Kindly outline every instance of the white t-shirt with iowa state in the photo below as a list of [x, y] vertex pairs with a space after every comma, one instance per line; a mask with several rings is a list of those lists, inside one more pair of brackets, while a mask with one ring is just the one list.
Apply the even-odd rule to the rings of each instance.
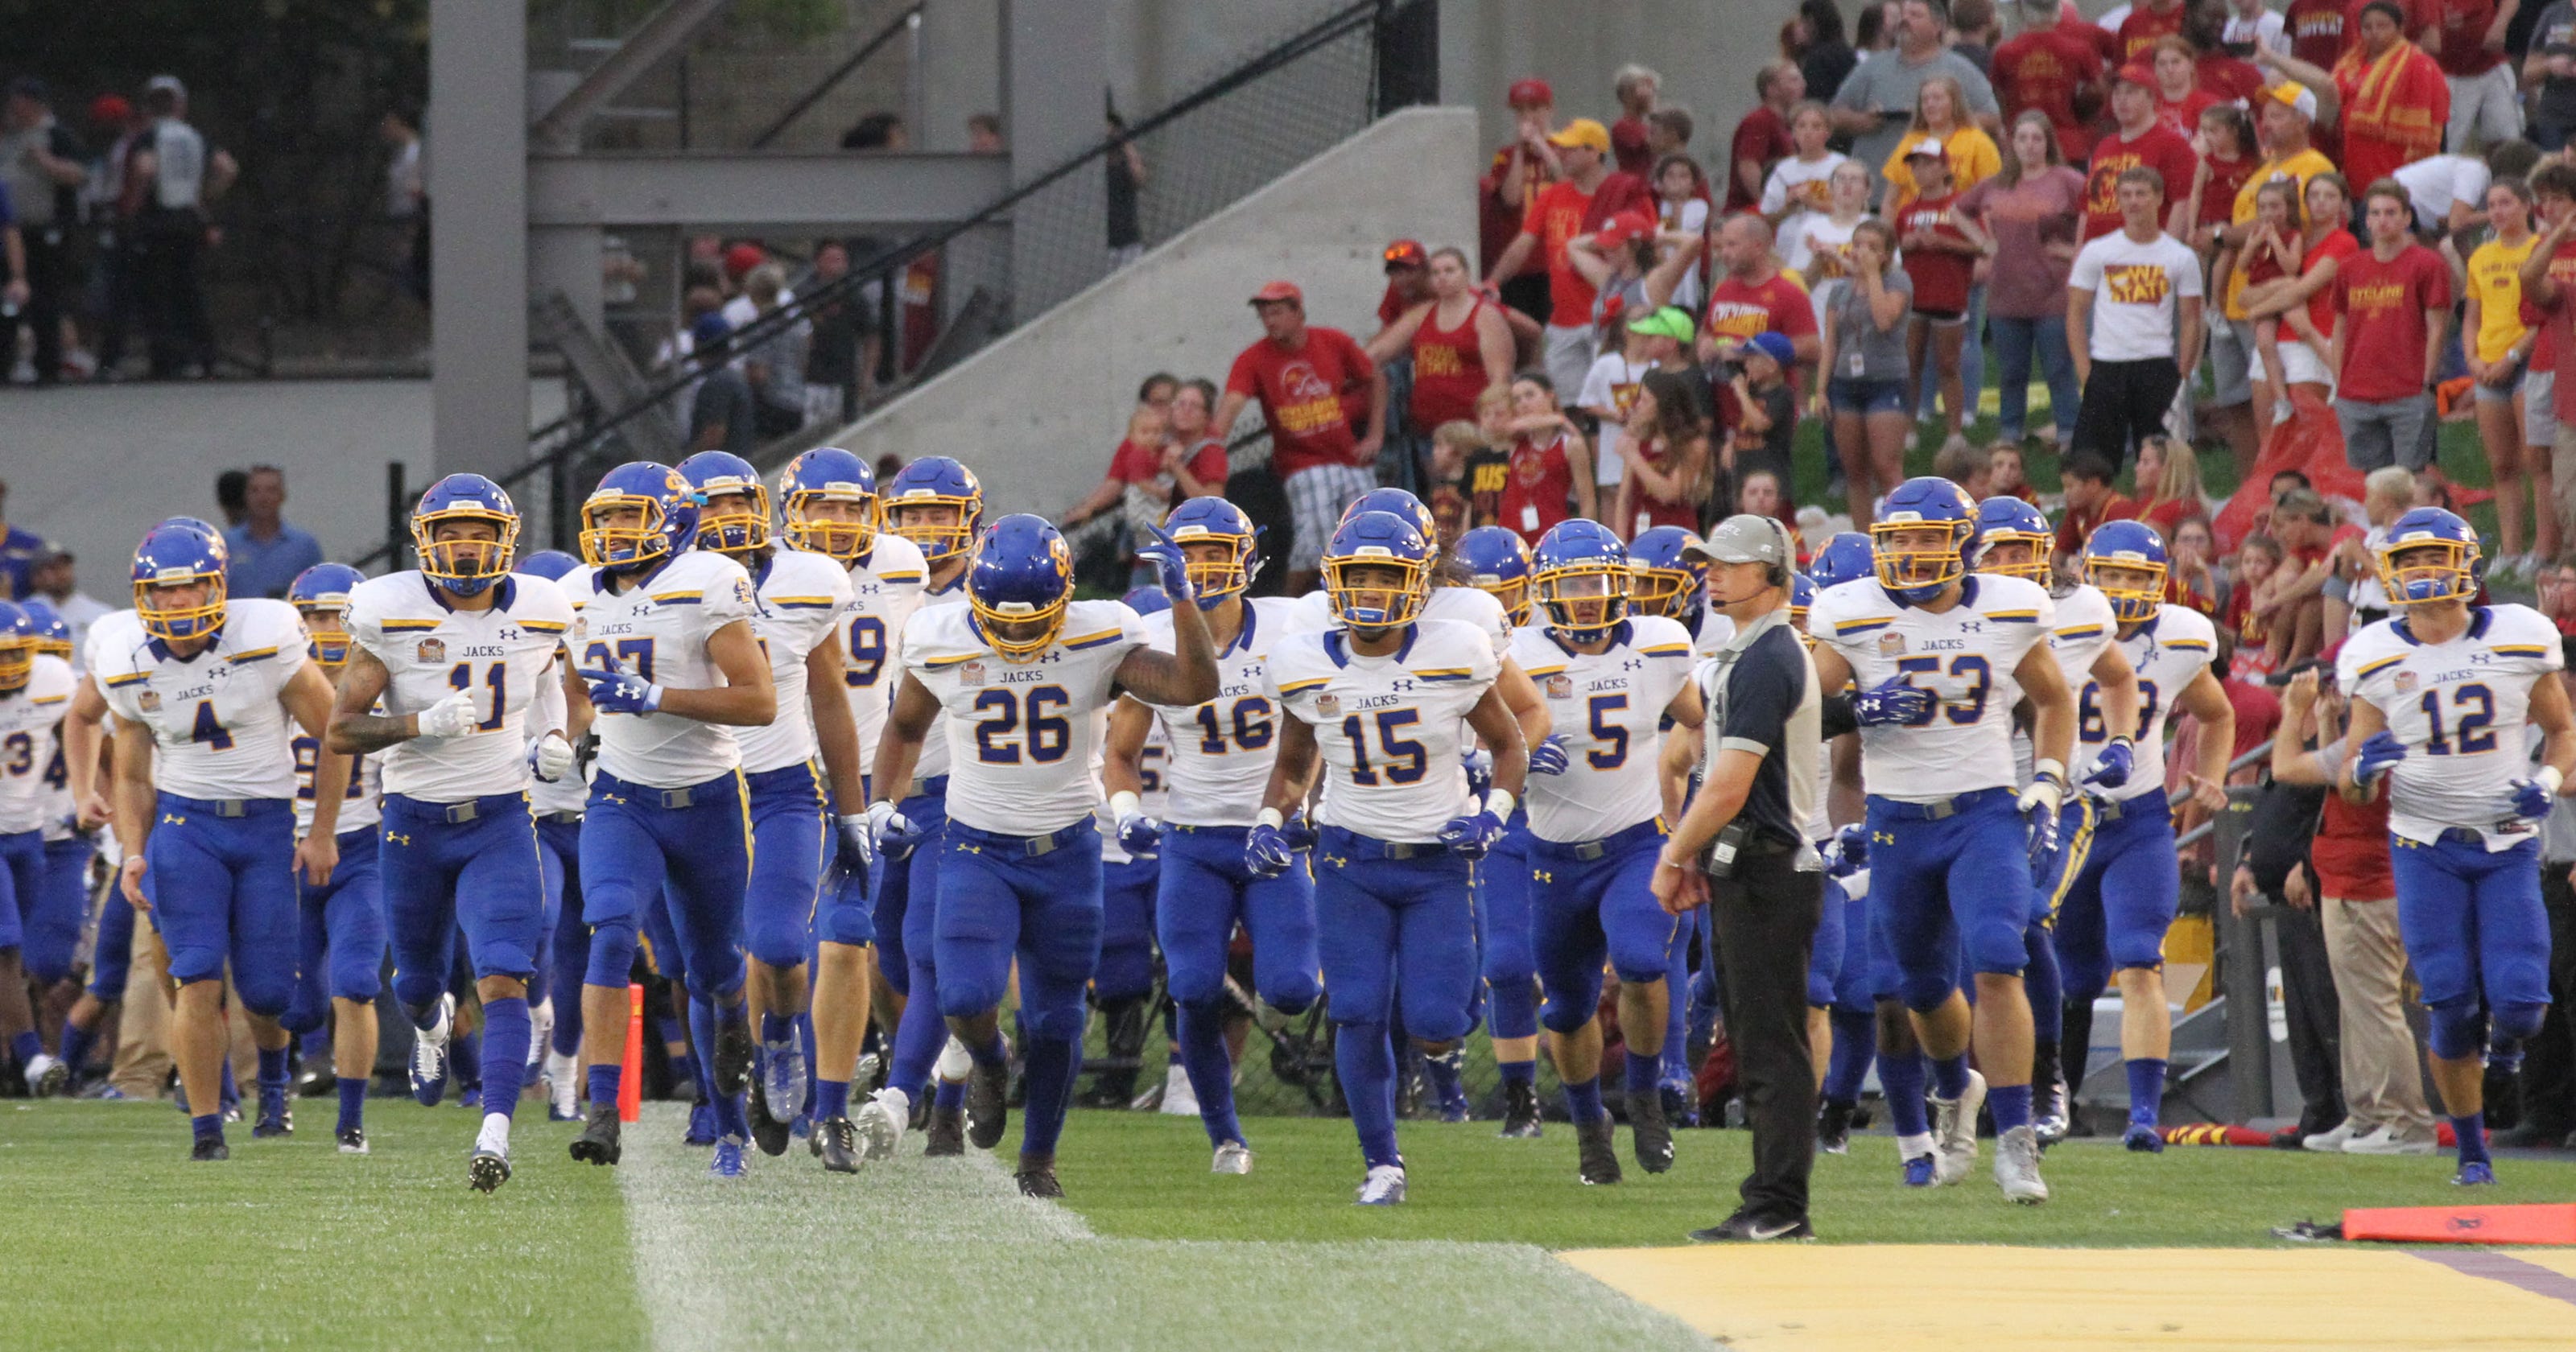
[[2130, 239], [2125, 231], [2116, 231], [2086, 243], [2074, 261], [2067, 285], [2091, 295], [2089, 353], [2093, 360], [2120, 362], [2175, 357], [2175, 315], [2180, 298], [2204, 295], [2199, 259], [2181, 242], [2162, 232], [2146, 244]]

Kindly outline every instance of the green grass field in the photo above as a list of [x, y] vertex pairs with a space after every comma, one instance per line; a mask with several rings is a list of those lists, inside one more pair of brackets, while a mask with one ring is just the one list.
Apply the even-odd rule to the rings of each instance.
[[[594, 1348], [911, 1345], [933, 1327], [946, 1347], [1201, 1348], [1215, 1335], [1238, 1347], [1700, 1347], [1700, 1335], [1547, 1257], [1552, 1249], [1673, 1245], [1729, 1210], [1748, 1142], [1741, 1132], [1683, 1132], [1675, 1171], [1596, 1190], [1575, 1181], [1570, 1132], [1557, 1124], [1538, 1142], [1496, 1140], [1492, 1123], [1404, 1126], [1413, 1200], [1384, 1212], [1347, 1204], [1360, 1170], [1347, 1123], [1313, 1119], [1249, 1119], [1259, 1164], [1250, 1178], [1212, 1177], [1196, 1121], [1140, 1114], [1077, 1112], [1063, 1144], [1063, 1205], [1021, 1200], [992, 1157], [927, 1162], [911, 1139], [902, 1158], [849, 1179], [824, 1175], [800, 1147], [733, 1183], [705, 1176], [706, 1153], [679, 1146], [679, 1110], [658, 1104], [628, 1133], [626, 1163], [615, 1171], [573, 1165], [562, 1153], [573, 1128], [521, 1117], [513, 1182], [488, 1199], [463, 1184], [471, 1115], [380, 1100], [370, 1105], [371, 1157], [340, 1157], [327, 1138], [328, 1104], [308, 1102], [296, 1137], [267, 1143], [236, 1127], [229, 1165], [189, 1165], [183, 1121], [164, 1104], [16, 1103], [0, 1111], [0, 1205], [15, 1252], [0, 1306], [0, 1344], [11, 1348], [541, 1345]], [[1815, 1216], [1827, 1243], [1924, 1242], [2074, 1246], [2264, 1246], [2270, 1226], [2359, 1206], [2461, 1201], [2442, 1159], [2353, 1159], [2185, 1146], [2143, 1158], [2102, 1143], [2070, 1142], [2047, 1160], [2056, 1199], [2039, 1210], [2005, 1205], [1981, 1173], [1960, 1189], [1910, 1193], [1897, 1187], [1891, 1142], [1876, 1136], [1817, 1166]], [[2491, 1203], [2576, 1198], [2576, 1163], [2514, 1159]]]

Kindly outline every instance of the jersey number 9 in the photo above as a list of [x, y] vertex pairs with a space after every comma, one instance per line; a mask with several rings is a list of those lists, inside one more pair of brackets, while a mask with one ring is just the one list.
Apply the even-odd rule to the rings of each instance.
[[884, 620], [871, 616], [857, 616], [850, 621], [844, 676], [846, 686], [853, 688], [866, 688], [876, 685], [887, 656], [887, 636]]

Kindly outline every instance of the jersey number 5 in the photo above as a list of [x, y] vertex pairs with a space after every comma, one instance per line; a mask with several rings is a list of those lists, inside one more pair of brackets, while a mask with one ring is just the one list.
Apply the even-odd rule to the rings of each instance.
[[[1971, 682], [1968, 688], [1958, 699], [1946, 700], [1927, 689], [1934, 697], [1920, 716], [1907, 722], [1905, 726], [1928, 726], [1936, 711], [1945, 714], [1952, 724], [1972, 725], [1982, 717], [1991, 687], [1991, 668], [1986, 657], [1970, 654], [1950, 659], [1948, 675]], [[1910, 657], [1897, 660], [1897, 668], [1906, 685], [1914, 685], [1913, 676], [1919, 673], [1937, 673], [1942, 661], [1936, 657]]]
[[[1419, 711], [1410, 709], [1381, 710], [1376, 716], [1377, 734], [1386, 783], [1409, 784], [1422, 781], [1427, 767], [1427, 752], [1419, 742], [1398, 736], [1401, 729], [1419, 724]], [[1379, 774], [1372, 766], [1365, 734], [1366, 723], [1362, 715], [1354, 714], [1343, 719], [1342, 732], [1351, 742], [1354, 759], [1351, 775], [1354, 783], [1371, 787], [1380, 784]]]
[[[1028, 760], [1043, 764], [1062, 760], [1071, 746], [1071, 723], [1061, 712], [1070, 705], [1069, 693], [1059, 686], [1043, 685], [1028, 688], [1024, 694], [1009, 688], [986, 689], [977, 695], [972, 706], [979, 716], [975, 736], [980, 761], [987, 764], [1021, 764], [1024, 742]], [[1050, 706], [1059, 712], [1052, 715], [1042, 712]]]

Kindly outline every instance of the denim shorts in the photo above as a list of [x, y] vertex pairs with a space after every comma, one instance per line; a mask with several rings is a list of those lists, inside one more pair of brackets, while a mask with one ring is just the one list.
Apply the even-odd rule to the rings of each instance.
[[1883, 413], [1901, 413], [1905, 411], [1905, 394], [1902, 380], [1887, 378], [1833, 377], [1827, 383], [1826, 394], [1829, 407], [1834, 413], [1860, 415]]

